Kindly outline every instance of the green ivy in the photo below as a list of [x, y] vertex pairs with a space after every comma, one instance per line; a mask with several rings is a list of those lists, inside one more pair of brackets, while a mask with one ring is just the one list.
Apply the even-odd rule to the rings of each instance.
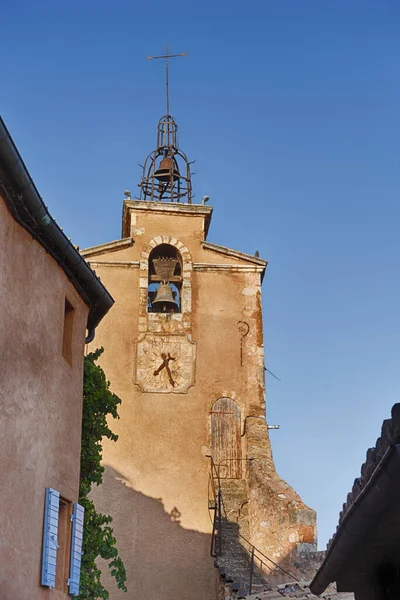
[[110, 415], [114, 418], [119, 418], [117, 408], [121, 401], [118, 397], [109, 390], [109, 384], [101, 367], [95, 363], [104, 350], [101, 348], [87, 355], [84, 360], [84, 379], [83, 402], [81, 466], [80, 485], [80, 503], [85, 509], [83, 548], [79, 600], [86, 600], [109, 599], [109, 593], [101, 583], [101, 572], [96, 563], [97, 558], [107, 559], [111, 574], [115, 579], [119, 589], [126, 591], [126, 572], [121, 558], [115, 545], [116, 541], [111, 527], [112, 517], [97, 512], [94, 504], [88, 496], [93, 485], [101, 485], [103, 476], [104, 468], [101, 464], [102, 452], [102, 437], [116, 442], [119, 437], [112, 432], [107, 423], [107, 416]]

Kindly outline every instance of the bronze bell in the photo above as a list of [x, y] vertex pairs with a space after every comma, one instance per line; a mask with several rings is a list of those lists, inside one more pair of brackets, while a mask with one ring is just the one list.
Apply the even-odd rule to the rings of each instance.
[[162, 182], [167, 182], [171, 181], [172, 176], [173, 181], [177, 181], [180, 177], [179, 171], [177, 169], [175, 163], [173, 159], [169, 157], [164, 157], [161, 162], [158, 168], [154, 174], [155, 178]]
[[175, 301], [174, 294], [169, 284], [164, 283], [160, 283], [160, 284], [157, 290], [156, 296], [152, 303], [152, 307], [156, 309], [159, 312], [174, 312], [177, 310], [178, 306], [177, 302]]

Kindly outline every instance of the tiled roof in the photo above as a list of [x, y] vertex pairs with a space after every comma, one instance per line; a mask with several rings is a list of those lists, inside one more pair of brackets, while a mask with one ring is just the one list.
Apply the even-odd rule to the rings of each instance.
[[[373, 448], [368, 449], [365, 462], [361, 468], [361, 476], [356, 479], [340, 514], [338, 528], [328, 544], [325, 557], [310, 586], [314, 593], [322, 594], [334, 580], [341, 589], [355, 590], [367, 584], [372, 569], [377, 569], [395, 543], [398, 532], [392, 521], [396, 521], [400, 495], [400, 403], [392, 406], [391, 417], [383, 422], [380, 436]], [[382, 527], [386, 522], [387, 527], [383, 533]]]
[[[368, 449], [366, 455], [366, 459], [361, 468], [361, 476], [355, 479], [352, 489], [348, 494], [345, 502], [339, 516], [339, 522], [335, 532], [337, 532], [345, 517], [370, 479], [373, 473], [391, 445], [400, 442], [400, 403], [396, 403], [392, 408], [391, 413], [391, 419], [384, 420], [382, 425], [380, 438], [379, 436], [374, 447]], [[328, 551], [335, 537], [335, 533], [328, 543], [327, 548]]]

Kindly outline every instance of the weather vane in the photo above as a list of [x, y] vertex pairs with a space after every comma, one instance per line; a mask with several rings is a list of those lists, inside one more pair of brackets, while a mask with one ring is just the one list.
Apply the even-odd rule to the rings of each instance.
[[165, 59], [166, 63], [166, 114], [169, 115], [169, 81], [168, 77], [169, 59], [175, 57], [182, 57], [187, 55], [187, 53], [185, 52], [181, 54], [169, 54], [168, 51], [168, 47], [166, 44], [166, 53], [165, 55], [157, 56], [149, 56], [148, 55], [147, 60], [158, 59]]

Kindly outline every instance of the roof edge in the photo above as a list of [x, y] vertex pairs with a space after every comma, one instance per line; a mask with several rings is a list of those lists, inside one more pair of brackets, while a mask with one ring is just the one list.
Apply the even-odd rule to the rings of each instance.
[[113, 305], [114, 300], [78, 251], [56, 223], [48, 211], [8, 130], [0, 115], [0, 166], [5, 176], [1, 184], [5, 201], [11, 213], [17, 222], [27, 230], [54, 258], [70, 280], [82, 298], [89, 305], [89, 314], [87, 328], [93, 330]]
[[109, 242], [90, 247], [84, 249], [80, 249], [80, 254], [85, 257], [89, 257], [106, 252], [111, 252], [130, 247], [133, 245], [134, 241], [132, 237], [129, 237]]
[[[372, 525], [385, 509], [386, 505], [381, 501], [389, 486], [391, 490], [389, 497], [393, 499], [395, 490], [400, 497], [400, 443], [389, 446], [374, 472], [356, 500], [344, 517], [343, 521], [339, 526], [330, 546], [327, 551], [324, 561], [311, 582], [310, 589], [314, 595], [320, 595], [334, 580], [335, 582], [347, 561], [349, 556], [354, 550], [354, 546], [361, 537], [363, 532]], [[371, 511], [371, 505], [375, 505], [377, 502], [381, 509], [377, 512]], [[367, 508], [365, 514], [363, 510], [365, 504]]]
[[233, 249], [212, 243], [203, 240], [202, 245], [205, 249], [217, 252], [221, 254], [243, 260], [262, 267], [266, 269], [268, 263], [269, 262], [265, 260], [258, 257], [247, 254], [240, 251], [233, 250]]

